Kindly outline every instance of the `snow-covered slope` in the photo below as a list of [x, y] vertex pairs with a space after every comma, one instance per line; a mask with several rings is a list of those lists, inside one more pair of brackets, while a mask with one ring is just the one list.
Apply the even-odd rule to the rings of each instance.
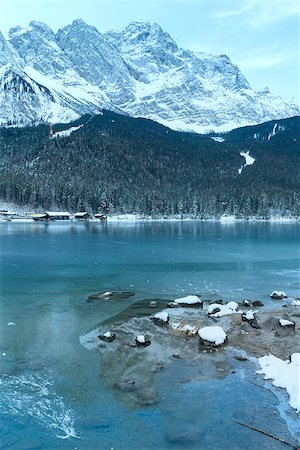
[[270, 93], [268, 89], [260, 92], [254, 91], [236, 65], [225, 55], [216, 56], [180, 49], [173, 39], [156, 24], [133, 22], [123, 29], [102, 34], [94, 27], [87, 25], [83, 20], [77, 20], [55, 34], [47, 25], [34, 21], [26, 28], [16, 27], [11, 29], [7, 41], [0, 33], [0, 124], [15, 123], [19, 124], [46, 121], [60, 122], [72, 120], [87, 112], [96, 112], [100, 105], [108, 109], [121, 110], [131, 115], [151, 118], [172, 128], [201, 132], [210, 130], [225, 131], [237, 127], [300, 114], [299, 108]]

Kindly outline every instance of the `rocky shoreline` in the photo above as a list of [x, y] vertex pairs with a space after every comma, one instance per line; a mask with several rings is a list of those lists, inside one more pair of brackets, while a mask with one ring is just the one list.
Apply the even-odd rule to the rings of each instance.
[[[89, 348], [96, 348], [100, 354], [100, 380], [123, 402], [130, 408], [139, 408], [156, 404], [160, 400], [155, 381], [157, 372], [163, 371], [168, 365], [177, 361], [193, 361], [201, 367], [209, 367], [208, 371], [202, 370], [190, 379], [199, 381], [213, 378], [217, 379], [224, 378], [228, 375], [237, 361], [242, 364], [249, 360], [271, 354], [283, 360], [289, 360], [291, 354], [299, 352], [300, 332], [300, 310], [299, 299], [287, 299], [274, 300], [274, 309], [263, 309], [260, 302], [247, 301], [243, 303], [229, 302], [225, 305], [222, 300], [215, 302], [201, 301], [197, 303], [188, 295], [188, 304], [184, 305], [184, 299], [170, 302], [164, 299], [148, 299], [134, 303], [121, 314], [101, 324], [99, 328], [85, 335], [82, 344]], [[225, 338], [218, 343], [209, 337], [212, 331], [219, 333], [221, 329]], [[253, 304], [258, 306], [252, 310]]]

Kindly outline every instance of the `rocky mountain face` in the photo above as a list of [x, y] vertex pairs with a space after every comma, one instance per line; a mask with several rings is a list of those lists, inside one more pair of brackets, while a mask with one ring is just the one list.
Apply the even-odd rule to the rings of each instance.
[[25, 124], [51, 121], [56, 122], [70, 121], [87, 112], [94, 113], [101, 107], [125, 113], [135, 117], [151, 118], [174, 129], [200, 132], [213, 131], [225, 131], [240, 126], [256, 124], [270, 120], [294, 116], [300, 114], [299, 108], [270, 93], [268, 89], [260, 92], [253, 90], [237, 66], [225, 55], [213, 55], [193, 52], [179, 48], [174, 40], [156, 24], [142, 23], [131, 23], [123, 30], [101, 33], [81, 20], [77, 20], [55, 34], [47, 25], [34, 21], [26, 28], [16, 27], [11, 29], [6, 40], [0, 33], [0, 123], [4, 125], [11, 124]]

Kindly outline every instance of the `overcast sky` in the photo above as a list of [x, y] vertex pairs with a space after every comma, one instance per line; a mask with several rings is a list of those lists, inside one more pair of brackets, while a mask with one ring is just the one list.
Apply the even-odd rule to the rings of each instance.
[[6, 0], [0, 11], [0, 31], [7, 32], [13, 25], [27, 26], [32, 19], [46, 23], [55, 31], [80, 17], [89, 24], [96, 26], [100, 32], [123, 27], [132, 21], [146, 21], [159, 23], [173, 38], [180, 47], [215, 54], [227, 54], [233, 62], [239, 66], [253, 88], [258, 89], [268, 86], [273, 93], [300, 104], [299, 73], [299, 36], [300, 0], [51, 0]]

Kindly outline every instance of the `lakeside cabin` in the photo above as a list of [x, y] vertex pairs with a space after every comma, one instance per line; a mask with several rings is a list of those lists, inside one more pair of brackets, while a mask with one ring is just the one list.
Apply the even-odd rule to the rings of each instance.
[[39, 221], [58, 220], [70, 220], [71, 216], [70, 213], [66, 212], [49, 212], [51, 211], [40, 214], [32, 214], [32, 219], [35, 221]]
[[103, 214], [95, 214], [95, 219], [102, 220], [106, 220], [107, 218], [108, 217]]
[[71, 216], [72, 215], [68, 212], [54, 212], [51, 211], [44, 213], [47, 214], [49, 218], [49, 220], [70, 220]]
[[92, 217], [91, 216], [89, 213], [85, 212], [78, 212], [74, 214], [74, 218], [77, 220], [88, 220]]
[[49, 220], [49, 216], [46, 214], [41, 214], [35, 213], [33, 214], [32, 215], [32, 219], [35, 221], [45, 221]]

